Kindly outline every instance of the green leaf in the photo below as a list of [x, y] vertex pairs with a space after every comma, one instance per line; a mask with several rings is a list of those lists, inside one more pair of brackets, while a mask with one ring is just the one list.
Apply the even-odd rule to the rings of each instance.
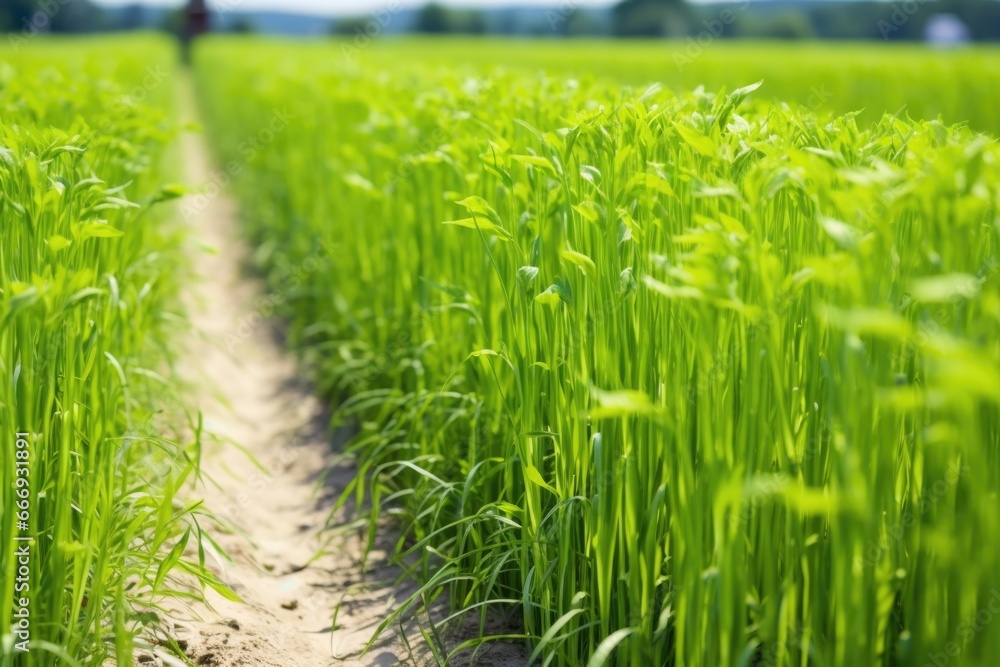
[[676, 193], [667, 179], [658, 174], [652, 173], [640, 173], [633, 176], [628, 183], [626, 187], [626, 193], [637, 187], [641, 187], [651, 192], [657, 192], [672, 197], [676, 197]]
[[493, 505], [499, 510], [511, 514], [519, 514], [523, 512], [523, 509], [509, 502], [499, 501]]
[[511, 158], [520, 163], [541, 169], [548, 172], [554, 176], [557, 175], [557, 171], [554, 165], [546, 158], [538, 156], [526, 155], [512, 155]]
[[538, 276], [539, 268], [534, 266], [521, 266], [517, 272], [517, 280], [522, 289], [527, 293], [530, 287]]
[[201, 582], [211, 588], [225, 598], [233, 602], [242, 603], [243, 601], [228, 585], [209, 572], [204, 570], [199, 573], [198, 577]]
[[[464, 207], [472, 216], [472, 225], [475, 229], [477, 222], [480, 229], [489, 229], [491, 233], [509, 240], [513, 239], [513, 235], [504, 228], [500, 216], [486, 200], [477, 196], [471, 196], [455, 203]], [[470, 226], [461, 221], [446, 224], [463, 224], [459, 226]]]
[[718, 156], [718, 149], [714, 142], [708, 137], [696, 130], [680, 124], [673, 125], [684, 141], [699, 153], [707, 157], [714, 158]]
[[160, 563], [159, 567], [156, 574], [153, 590], [159, 590], [167, 573], [172, 569], [182, 556], [190, 535], [190, 529], [188, 529], [167, 555]]
[[85, 240], [91, 238], [111, 238], [120, 237], [124, 235], [122, 231], [117, 229], [106, 223], [100, 222], [93, 222], [82, 225], [78, 231], [79, 240]]
[[562, 258], [578, 266], [585, 275], [592, 276], [596, 276], [597, 272], [597, 267], [591, 258], [581, 253], [570, 250], [565, 250], [560, 253]]
[[185, 186], [178, 184], [170, 184], [168, 185], [164, 185], [154, 196], [150, 203], [154, 204], [166, 201], [177, 199], [186, 195], [188, 191]]
[[554, 285], [553, 285], [535, 297], [535, 301], [542, 304], [554, 307], [560, 303], [561, 299]]
[[704, 293], [699, 289], [690, 285], [675, 286], [664, 283], [655, 279], [650, 276], [643, 276], [643, 282], [648, 288], [660, 295], [670, 299], [690, 299], [695, 300], [704, 298]]
[[622, 628], [606, 636], [597, 647], [587, 663], [587, 667], [603, 667], [607, 662], [617, 646], [629, 636], [636, 632], [636, 628]]
[[590, 222], [597, 222], [599, 219], [599, 213], [594, 202], [589, 201], [585, 201], [578, 204], [574, 204], [572, 207], [582, 218]]
[[819, 217], [819, 223], [822, 228], [840, 248], [849, 249], [856, 247], [856, 246], [862, 235], [861, 231], [854, 227], [841, 221], [826, 217]]
[[717, 216], [724, 227], [729, 232], [744, 237], [748, 236], [748, 232], [739, 220], [725, 213], [719, 212]]
[[482, 198], [477, 196], [470, 196], [455, 203], [462, 206], [471, 213], [487, 217], [491, 221], [500, 224], [500, 219], [498, 214], [488, 202]]
[[67, 305], [74, 305], [89, 298], [102, 296], [105, 294], [104, 290], [93, 287], [89, 287], [78, 290], [67, 300]]
[[545, 291], [535, 297], [535, 301], [555, 307], [561, 301], [568, 304], [572, 303], [572, 294], [570, 290], [568, 282], [562, 278], [557, 278], [556, 282], [548, 287]]
[[763, 83], [763, 79], [755, 83], [739, 88], [729, 94], [729, 99], [740, 100], [760, 88]]
[[485, 233], [493, 235], [505, 241], [513, 240], [513, 236], [504, 229], [493, 224], [484, 219], [466, 218], [458, 220], [445, 221], [441, 224], [463, 227], [473, 229], [478, 229]]
[[54, 234], [47, 239], [47, 244], [52, 252], [56, 253], [72, 244], [72, 241], [58, 234]]
[[619, 279], [618, 293], [622, 296], [628, 295], [637, 288], [637, 284], [634, 277], [632, 267], [627, 267], [620, 272]]
[[547, 490], [555, 495], [558, 495], [555, 489], [546, 482], [538, 469], [531, 465], [525, 462], [524, 467], [526, 476], [531, 482], [538, 486]]
[[580, 170], [580, 177], [598, 186], [601, 185], [603, 178], [601, 172], [597, 167], [590, 165], [581, 165]]
[[369, 180], [356, 173], [348, 173], [342, 176], [345, 183], [357, 189], [370, 193], [376, 192], [376, 189], [373, 183]]
[[16, 282], [11, 285], [10, 289], [12, 296], [8, 302], [8, 316], [12, 316], [20, 310], [33, 306], [39, 299], [39, 294], [36, 287], [22, 282]]

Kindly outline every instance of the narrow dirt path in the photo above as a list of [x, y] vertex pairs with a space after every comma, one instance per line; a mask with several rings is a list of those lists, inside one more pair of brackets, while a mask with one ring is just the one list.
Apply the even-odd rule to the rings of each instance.
[[[178, 622], [175, 633], [195, 665], [264, 667], [420, 664], [392, 634], [363, 657], [359, 654], [380, 620], [411, 590], [392, 585], [399, 572], [388, 567], [368, 573], [363, 582], [359, 559], [362, 543], [354, 530], [316, 559], [320, 533], [335, 495], [350, 477], [350, 470], [336, 467], [323, 485], [317, 486], [333, 455], [323, 403], [313, 396], [292, 359], [275, 339], [272, 328], [253, 311], [254, 300], [262, 294], [261, 285], [243, 276], [241, 269], [249, 251], [237, 231], [237, 207], [224, 190], [216, 196], [203, 196], [196, 207], [187, 207], [186, 221], [197, 274], [188, 305], [198, 335], [192, 342], [187, 365], [192, 371], [187, 379], [203, 389], [197, 400], [205, 418], [206, 443], [202, 466], [207, 481], [204, 493], [207, 506], [233, 528], [214, 535], [233, 561], [215, 557], [215, 571], [245, 602], [240, 605], [209, 592], [210, 607], [190, 610], [197, 619]], [[214, 169], [202, 135], [186, 132], [182, 146], [186, 184], [194, 189], [211, 183]], [[191, 82], [181, 81], [182, 111], [188, 121], [196, 118]], [[231, 335], [250, 326], [252, 333], [234, 346]], [[332, 627], [333, 609], [339, 606], [336, 627]], [[214, 254], [196, 247], [209, 246]]]

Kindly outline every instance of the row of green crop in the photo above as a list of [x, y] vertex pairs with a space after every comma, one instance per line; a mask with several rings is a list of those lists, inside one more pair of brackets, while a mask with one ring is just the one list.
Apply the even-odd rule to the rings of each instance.
[[[420, 52], [399, 49], [392, 70], [344, 68], [336, 50], [221, 41], [201, 45], [195, 67], [204, 110], [223, 159], [245, 165], [237, 184], [258, 261], [281, 302], [291, 342], [300, 349], [319, 386], [361, 430], [350, 447], [361, 471], [348, 492], [370, 503], [372, 536], [378, 515], [390, 511], [403, 531], [395, 553], [424, 586], [386, 625], [445, 591], [454, 609], [499, 618], [512, 608], [520, 622], [506, 634], [550, 665], [927, 665], [990, 665], [1000, 653], [1000, 528], [995, 510], [1000, 481], [1000, 152], [993, 141], [964, 129], [887, 117], [867, 129], [850, 116], [821, 123], [809, 112], [745, 101], [755, 91], [677, 96], [610, 85], [420, 64]], [[248, 156], [241, 149], [277, 113], [294, 120]], [[335, 249], [332, 259], [288, 282], [327, 239]], [[867, 107], [886, 106], [874, 91]]]
[[0, 471], [0, 666], [87, 665], [132, 664], [135, 634], [156, 622], [164, 598], [191, 595], [176, 579], [185, 572], [218, 584], [198, 563], [177, 562], [186, 543], [200, 538], [196, 508], [180, 504], [176, 490], [197, 470], [197, 419], [187, 429], [168, 366], [181, 321], [177, 314], [179, 269], [183, 266], [178, 230], [153, 205], [180, 192], [161, 186], [166, 173], [165, 151], [173, 134], [172, 108], [175, 51], [166, 41], [118, 40], [62, 43], [39, 39], [37, 44], [0, 54], [0, 328]]
[[337, 45], [337, 54], [319, 45], [313, 47], [317, 57], [338, 59], [340, 68], [356, 66], [387, 68], [416, 57], [438, 68], [457, 62], [487, 67], [501, 66], [518, 71], [582, 78], [597, 76], [642, 86], [658, 81], [676, 90], [735, 88], [749, 81], [764, 80], [759, 96], [770, 100], [804, 105], [814, 112], [858, 113], [862, 122], [873, 123], [885, 113], [903, 112], [917, 118], [932, 119], [941, 115], [947, 123], [967, 122], [976, 130], [1000, 136], [1000, 112], [992, 101], [1000, 84], [1000, 49], [992, 46], [947, 50], [929, 49], [922, 45], [821, 42], [759, 42], [707, 39], [700, 35], [685, 41], [542, 40], [533, 42], [512, 42], [499, 39], [435, 39], [433, 44], [416, 40], [345, 40]]

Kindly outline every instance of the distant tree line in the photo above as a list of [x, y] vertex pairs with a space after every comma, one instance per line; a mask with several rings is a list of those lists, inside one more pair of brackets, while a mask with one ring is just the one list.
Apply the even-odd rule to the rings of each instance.
[[100, 30], [106, 28], [101, 19], [101, 10], [87, 0], [4, 0], [0, 7], [0, 31], [31, 35], [41, 32], [84, 32]]
[[649, 36], [698, 35], [707, 31], [715, 37], [789, 39], [811, 38], [856, 40], [922, 40], [928, 23], [935, 15], [950, 14], [964, 23], [974, 41], [1000, 41], [1000, 3], [995, 0], [835, 0], [811, 2], [780, 0], [750, 3], [744, 0], [716, 4], [686, 5], [674, 0], [625, 0], [614, 8], [613, 31], [619, 36]]
[[[968, 27], [972, 39], [982, 41], [1000, 40], [1000, 0], [826, 0], [819, 1], [773, 0], [752, 3], [746, 0], [706, 4], [692, 4], [683, 0], [622, 0], [609, 11], [580, 9], [574, 0], [552, 0], [552, 7], [544, 12], [544, 17], [529, 25], [518, 24], [510, 13], [452, 9], [438, 2], [427, 3], [417, 13], [409, 28], [411, 32], [429, 34], [527, 34], [545, 36], [694, 37], [708, 31], [713, 37], [736, 38], [801, 39], [809, 38], [836, 39], [921, 40], [930, 17], [943, 13], [954, 15]], [[369, 16], [335, 21], [334, 32], [349, 35], [354, 34], [369, 21]]]
[[[81, 33], [144, 29], [157, 29], [178, 34], [184, 21], [183, 9], [152, 10], [139, 4], [134, 4], [111, 8], [100, 7], [89, 0], [1, 0], [0, 5], [0, 31], [23, 36], [32, 36], [38, 33]], [[236, 15], [223, 26], [226, 31], [237, 32], [253, 32], [256, 28], [248, 17]]]
[[[484, 11], [450, 8], [439, 2], [427, 3], [392, 30], [437, 35], [452, 34], [479, 35], [592, 36], [697, 38], [707, 33], [715, 38], [923, 40], [928, 22], [938, 14], [952, 14], [964, 23], [973, 41], [1000, 41], [1000, 0], [759, 0], [725, 0], [720, 3], [696, 4], [683, 0], [623, 0], [608, 10], [580, 9], [578, 0], [551, 0], [550, 6], [541, 10], [516, 9]], [[0, 0], [0, 31], [16, 34], [87, 32], [154, 28], [176, 33], [184, 23], [182, 9], [155, 9], [137, 4], [115, 7], [99, 7], [90, 0]], [[250, 13], [228, 12], [213, 29], [234, 32], [254, 32], [258, 27]], [[352, 36], [369, 34], [372, 30], [373, 16], [335, 20], [333, 32]], [[390, 0], [393, 17], [401, 10]], [[376, 33], [386, 27], [379, 22]], [[516, 8], [519, 0], [508, 0]]]

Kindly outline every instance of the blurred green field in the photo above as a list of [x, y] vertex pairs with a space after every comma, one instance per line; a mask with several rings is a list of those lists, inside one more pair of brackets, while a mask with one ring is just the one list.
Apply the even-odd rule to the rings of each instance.
[[[390, 72], [399, 63], [422, 62], [445, 68], [473, 67], [485, 71], [497, 66], [529, 72], [546, 72], [554, 76], [593, 77], [643, 86], [657, 81], [678, 92], [704, 86], [707, 90], [732, 89], [760, 80], [765, 81], [760, 93], [763, 98], [801, 104], [815, 111], [828, 110], [836, 114], [862, 110], [862, 121], [875, 121], [885, 112], [893, 113], [905, 109], [913, 118], [932, 119], [940, 115], [949, 123], [968, 121], [974, 129], [1000, 135], [1000, 111], [996, 102], [996, 91], [1000, 89], [1000, 48], [979, 46], [950, 51], [915, 45], [838, 42], [765, 42], [717, 40], [703, 47], [688, 42], [660, 41], [456, 39], [381, 39], [359, 50], [351, 41], [342, 41], [337, 48], [341, 59]], [[315, 45], [317, 57], [326, 60], [338, 57], [327, 45]]]

